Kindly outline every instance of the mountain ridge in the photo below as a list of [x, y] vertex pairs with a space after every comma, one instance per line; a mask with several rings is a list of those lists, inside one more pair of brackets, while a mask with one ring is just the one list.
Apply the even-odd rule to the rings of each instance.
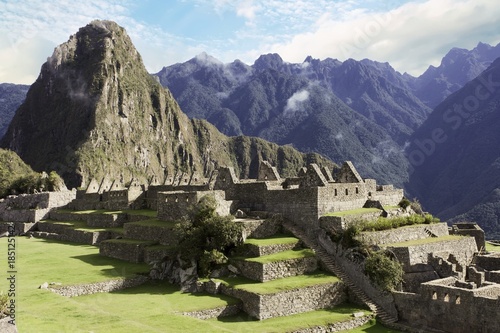
[[56, 170], [71, 188], [90, 183], [91, 178], [102, 178], [109, 174], [125, 183], [134, 177], [146, 183], [153, 178], [161, 181], [178, 171], [207, 175], [219, 165], [233, 166], [241, 177], [253, 173], [259, 159], [266, 159], [278, 166], [283, 175], [292, 174], [309, 161], [332, 166], [331, 162], [315, 154], [302, 154], [289, 147], [281, 147], [257, 138], [229, 138], [224, 136], [211, 125], [204, 121], [189, 119], [180, 109], [169, 90], [162, 87], [146, 70], [141, 58], [124, 29], [113, 22], [96, 20], [81, 29], [66, 42], [57, 47], [42, 68], [38, 79], [31, 87], [24, 102], [17, 111], [0, 145], [16, 152], [35, 170]]

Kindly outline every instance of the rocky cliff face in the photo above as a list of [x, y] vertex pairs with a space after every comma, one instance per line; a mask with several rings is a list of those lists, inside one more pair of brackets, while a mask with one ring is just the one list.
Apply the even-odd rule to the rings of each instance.
[[[93, 176], [99, 178], [108, 174], [125, 182], [136, 176], [144, 181], [154, 177], [161, 181], [178, 170], [207, 174], [218, 165], [233, 165], [243, 178], [251, 173], [251, 162], [263, 158], [280, 167], [283, 174], [294, 173], [295, 169], [307, 161], [329, 162], [316, 155], [303, 155], [290, 148], [284, 148], [253, 138], [228, 138], [204, 121], [190, 120], [181, 110], [169, 91], [148, 74], [138, 53], [124, 29], [111, 21], [94, 21], [74, 34], [66, 43], [57, 47], [52, 55], [42, 67], [39, 77], [31, 87], [24, 102], [17, 111], [0, 145], [15, 151], [36, 170], [56, 170], [65, 180], [69, 187], [87, 184]], [[248, 147], [242, 147], [241, 141], [247, 142]]]

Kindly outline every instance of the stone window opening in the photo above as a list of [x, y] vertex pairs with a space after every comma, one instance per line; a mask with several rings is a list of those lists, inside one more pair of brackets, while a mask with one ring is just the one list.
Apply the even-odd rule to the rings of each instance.
[[359, 189], [360, 188], [356, 187], [355, 192], [357, 194], [359, 194]]
[[457, 295], [455, 300], [455, 304], [461, 304], [460, 295]]
[[337, 196], [338, 195], [337, 190], [338, 189], [334, 189], [334, 195]]
[[445, 292], [444, 298], [444, 302], [449, 302], [449, 295], [446, 293]]
[[345, 194], [347, 197], [348, 193], [348, 189], [345, 189]]
[[175, 202], [178, 202], [178, 197], [176, 197], [175, 200]]
[[437, 293], [434, 291], [432, 294], [432, 298], [433, 300], [437, 300]]
[[189, 197], [186, 197], [186, 202], [189, 202]]

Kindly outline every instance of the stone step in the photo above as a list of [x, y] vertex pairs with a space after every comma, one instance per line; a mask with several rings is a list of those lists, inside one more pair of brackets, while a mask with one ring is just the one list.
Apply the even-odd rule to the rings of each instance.
[[298, 238], [289, 236], [281, 236], [275, 237], [262, 239], [248, 238], [242, 246], [241, 251], [242, 255], [248, 257], [255, 257], [272, 254], [284, 251], [300, 248], [302, 244]]
[[149, 220], [134, 222], [128, 222], [124, 224], [124, 238], [146, 241], [152, 241], [157, 242], [162, 245], [173, 246], [178, 244], [177, 236], [173, 230], [175, 223], [162, 221], [155, 219], [149, 219]]
[[40, 231], [34, 231], [30, 233], [33, 237], [40, 238], [57, 240], [61, 240], [61, 235], [56, 233], [52, 233]]
[[123, 260], [135, 263], [140, 263], [144, 262], [145, 254], [145, 248], [149, 246], [157, 245], [159, 242], [151, 241], [145, 241], [129, 239], [114, 239], [102, 241], [99, 245], [99, 253], [104, 256]]
[[312, 311], [320, 309], [331, 308], [346, 301], [347, 297], [345, 285], [336, 277], [324, 274], [317, 273], [309, 275], [290, 277], [262, 283], [258, 283], [240, 278], [229, 278], [218, 280], [211, 280], [210, 283], [220, 284], [217, 287], [222, 293], [242, 300], [243, 309], [247, 314], [260, 320], [276, 317], [285, 316]]
[[261, 282], [284, 278], [299, 275], [316, 271], [318, 267], [317, 260], [312, 250], [308, 249], [300, 249], [298, 250], [290, 250], [259, 257], [251, 258], [235, 258], [230, 261], [239, 271], [241, 275], [252, 280]]
[[29, 231], [34, 227], [36, 223], [32, 222], [0, 222], [0, 233], [4, 233], [7, 232], [12, 231], [11, 226], [13, 226], [13, 230], [15, 235], [21, 235]]
[[59, 234], [59, 240], [90, 245], [94, 245], [111, 238], [116, 234], [106, 229], [96, 229], [88, 228], [86, 222], [82, 221], [77, 221], [67, 222], [46, 220], [38, 222], [36, 228], [37, 226], [38, 231], [53, 234]]

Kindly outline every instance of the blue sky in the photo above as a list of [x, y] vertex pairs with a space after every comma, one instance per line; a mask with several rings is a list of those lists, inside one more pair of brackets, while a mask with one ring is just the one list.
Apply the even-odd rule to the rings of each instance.
[[164, 66], [188, 60], [204, 51], [225, 63], [238, 59], [250, 64], [261, 54], [278, 52], [285, 61], [299, 63], [309, 55], [319, 59], [330, 57], [343, 61], [349, 58], [360, 59], [367, 58], [382, 62], [388, 62], [398, 71], [419, 75], [430, 65], [439, 65], [441, 59], [451, 47], [472, 48], [480, 41], [495, 45], [500, 42], [500, 7], [497, 0], [395, 0], [391, 1], [321, 0], [300, 0], [296, 1], [276, 0], [92, 0], [69, 1], [65, 0], [0, 0], [0, 82], [7, 82], [31, 84], [37, 77], [42, 63], [52, 54], [54, 47], [68, 40], [69, 36], [94, 19], [107, 19], [115, 21], [127, 30], [150, 72], [157, 72]]

